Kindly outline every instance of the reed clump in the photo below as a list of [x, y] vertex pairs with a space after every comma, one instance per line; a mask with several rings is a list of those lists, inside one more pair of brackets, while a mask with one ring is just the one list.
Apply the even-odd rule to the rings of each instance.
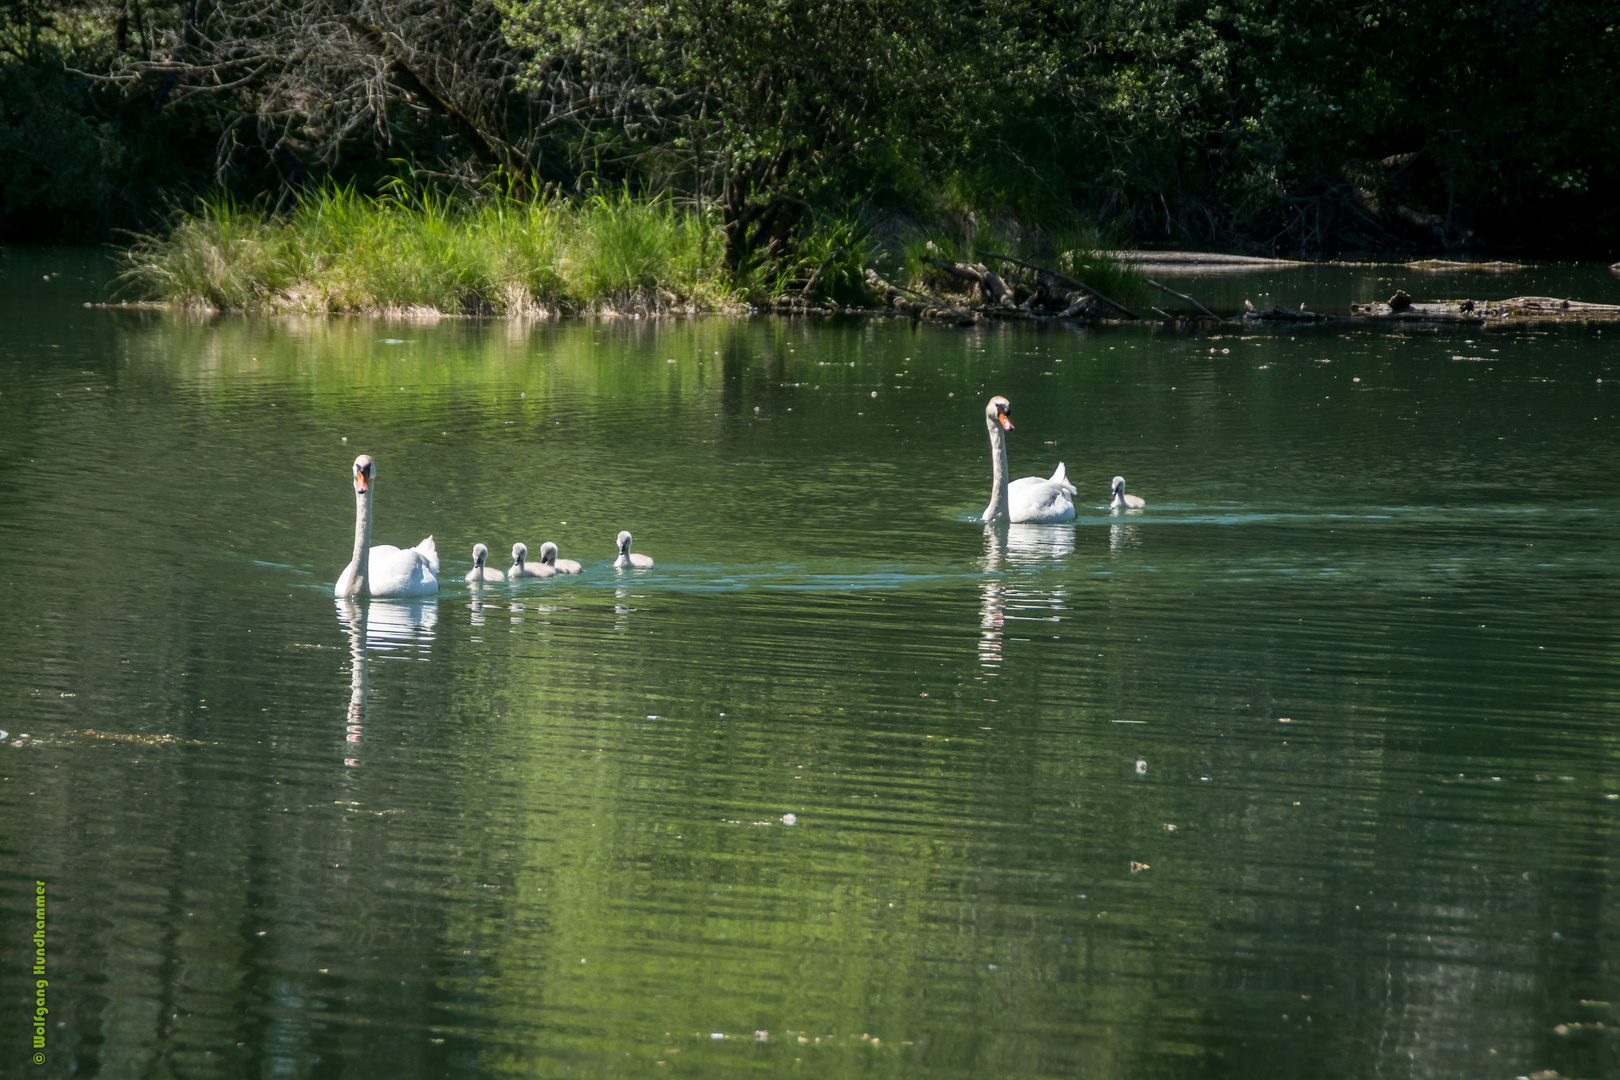
[[123, 283], [144, 297], [190, 308], [315, 313], [536, 315], [723, 311], [747, 308], [750, 297], [720, 268], [721, 238], [711, 215], [678, 207], [666, 198], [639, 199], [623, 192], [573, 200], [541, 193], [528, 197], [502, 195], [471, 202], [401, 188], [375, 198], [340, 187], [304, 194], [284, 213], [219, 197], [202, 201], [163, 234], [138, 236], [127, 252]]

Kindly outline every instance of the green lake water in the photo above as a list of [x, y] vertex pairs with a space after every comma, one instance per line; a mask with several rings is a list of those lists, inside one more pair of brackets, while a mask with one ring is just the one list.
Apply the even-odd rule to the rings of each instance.
[[[91, 252], [9, 250], [0, 257], [0, 862], [0, 1073], [7, 1076], [1402, 1077], [1620, 1077], [1620, 330], [1307, 327], [1197, 334], [1139, 329], [945, 328], [862, 318], [535, 323], [202, 318], [82, 306], [105, 297], [106, 264]], [[1589, 266], [1438, 278], [1390, 268], [1321, 267], [1171, 281], [1229, 312], [1243, 301], [1333, 310], [1404, 287], [1417, 299], [1545, 293], [1617, 303], [1620, 278]], [[374, 542], [407, 546], [432, 533], [443, 558], [437, 598], [343, 604], [331, 596], [354, 535], [349, 463], [361, 451], [377, 459]], [[982, 407], [994, 393], [1011, 399], [1013, 476], [1067, 469], [1081, 491], [1072, 525], [982, 527], [990, 470]], [[582, 576], [469, 588], [470, 550], [551, 541], [586, 566]], [[620, 528], [658, 565], [630, 573], [610, 568]], [[1104, 506], [1116, 472], [1148, 508], [1115, 516]], [[44, 976], [32, 940], [44, 890]], [[42, 992], [45, 1048], [31, 1045]]]

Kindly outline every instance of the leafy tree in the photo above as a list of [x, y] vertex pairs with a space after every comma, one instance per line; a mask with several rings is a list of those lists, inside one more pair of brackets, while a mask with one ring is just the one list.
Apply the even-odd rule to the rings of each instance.
[[510, 38], [531, 52], [530, 81], [549, 96], [578, 102], [583, 134], [576, 151], [583, 161], [611, 168], [632, 167], [654, 184], [678, 187], [721, 206], [728, 262], [734, 268], [783, 248], [812, 205], [839, 197], [836, 182], [850, 158], [875, 153], [911, 120], [924, 122], [984, 79], [980, 63], [990, 55], [981, 39], [993, 25], [994, 4], [965, 5], [915, 0], [502, 0]]

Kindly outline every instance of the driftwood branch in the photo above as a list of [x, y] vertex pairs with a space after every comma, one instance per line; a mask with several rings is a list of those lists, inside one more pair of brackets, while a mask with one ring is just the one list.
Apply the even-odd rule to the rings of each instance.
[[1217, 315], [1189, 295], [1175, 291], [1149, 278], [1148, 284], [1174, 296], [1190, 303], [1200, 311], [1212, 318], [1221, 319]]
[[[888, 305], [901, 312], [917, 317], [937, 317], [938, 311], [947, 310], [955, 315], [959, 324], [969, 324], [976, 321], [974, 316], [956, 309], [922, 293], [891, 284], [885, 280], [872, 268], [866, 268], [865, 276], [869, 289], [882, 297]], [[907, 294], [921, 298], [922, 302], [907, 299]], [[929, 312], [935, 312], [936, 316], [930, 316]]]
[[1082, 282], [1057, 272], [1017, 258], [980, 250], [975, 253], [982, 257], [1001, 261], [1047, 275], [1056, 281], [1082, 290], [1128, 315], [1133, 319], [1140, 319], [1139, 315], [1124, 305], [1110, 298]]
[[1241, 318], [1246, 321], [1316, 322], [1323, 321], [1330, 317], [1307, 311], [1303, 305], [1298, 309], [1288, 309], [1277, 306], [1270, 309], [1255, 309], [1250, 305]]
[[903, 286], [891, 285], [896, 291], [912, 296], [941, 309], [949, 311], [962, 318], [972, 321], [974, 316], [940, 299], [929, 295]]
[[972, 282], [976, 285], [982, 297], [993, 303], [1011, 309], [1017, 304], [1012, 290], [1001, 277], [979, 264], [949, 263], [924, 256], [921, 261], [941, 269], [955, 277]]
[[960, 264], [948, 263], [942, 260], [929, 257], [922, 257], [920, 261], [940, 269], [953, 276], [972, 282], [976, 285], [982, 284], [982, 279], [978, 273]]
[[[1099, 304], [1090, 291], [1063, 292], [1057, 289], [1056, 283], [1043, 278], [1032, 294], [1020, 305], [1012, 288], [997, 274], [980, 263], [950, 262], [924, 256], [920, 261], [945, 273], [955, 279], [972, 284], [981, 303], [970, 311], [980, 318], [1017, 319], [1062, 319], [1095, 317]], [[883, 282], [883, 287], [898, 297], [900, 290]], [[902, 299], [895, 302], [898, 307], [911, 302]]]

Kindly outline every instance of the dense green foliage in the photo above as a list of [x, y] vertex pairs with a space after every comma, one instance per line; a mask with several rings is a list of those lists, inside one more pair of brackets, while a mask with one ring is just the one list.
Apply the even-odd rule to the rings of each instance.
[[[955, 96], [954, 87], [980, 79], [975, 67], [994, 54], [977, 37], [984, 23], [977, 13], [927, 0], [800, 0], [762, 3], [746, 0], [604, 3], [599, 0], [508, 0], [509, 34], [529, 48], [536, 82], [554, 94], [590, 95], [602, 84], [617, 91], [610, 107], [582, 110], [583, 144], [594, 162], [606, 158], [657, 183], [688, 190], [722, 207], [731, 266], [789, 243], [808, 206], [858, 191], [849, 167], [889, 149], [910, 113], [921, 121]], [[583, 92], [560, 84], [548, 60], [561, 54], [576, 58], [567, 78], [585, 75]]]
[[1221, 6], [1166, 0], [1127, 4], [997, 0], [965, 5], [931, 0], [431, 0], [251, 0], [220, 5], [8, 0], [0, 4], [0, 238], [102, 237], [113, 226], [150, 228], [163, 211], [209, 189], [280, 204], [286, 194], [335, 182], [380, 194], [391, 178], [479, 197], [519, 180], [578, 197], [605, 188], [659, 196], [717, 218], [724, 263], [735, 273], [776, 273], [823, 220], [856, 217], [887, 240], [911, 230], [975, 233], [990, 224], [1030, 239], [1091, 226], [1124, 243], [1179, 244], [1273, 251], [1494, 248], [1610, 258], [1620, 250], [1620, 17], [1611, 4], [1541, 0], [1368, 0], [1240, 0]]

